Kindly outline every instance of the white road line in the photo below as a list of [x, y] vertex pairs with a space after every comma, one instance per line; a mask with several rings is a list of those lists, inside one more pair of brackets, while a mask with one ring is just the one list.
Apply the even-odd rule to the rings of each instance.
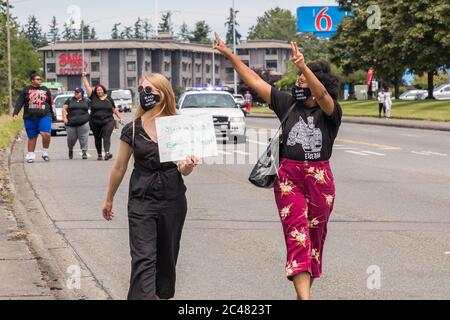
[[247, 156], [251, 154], [249, 153], [238, 150], [235, 150], [235, 153], [238, 154]]
[[429, 151], [411, 151], [411, 153], [424, 156], [432, 156], [430, 155], [445, 157], [449, 155], [441, 153], [440, 153]]
[[450, 252], [444, 252], [445, 255], [450, 255]]
[[231, 152], [221, 151], [223, 150], [218, 150], [218, 153], [224, 155], [232, 155], [232, 153]]
[[250, 143], [256, 144], [264, 146], [268, 146], [270, 144], [262, 142], [253, 140], [248, 140], [249, 144]]
[[358, 148], [346, 147], [335, 147], [332, 149], [337, 150], [358, 150]]
[[386, 156], [386, 154], [379, 153], [371, 151], [362, 151], [365, 153], [371, 155], [382, 156]]
[[346, 153], [354, 154], [356, 155], [363, 156], [367, 156], [369, 155], [361, 152], [353, 151], [346, 151]]

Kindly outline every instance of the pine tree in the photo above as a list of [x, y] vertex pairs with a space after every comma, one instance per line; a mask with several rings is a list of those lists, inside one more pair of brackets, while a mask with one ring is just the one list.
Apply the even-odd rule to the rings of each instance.
[[121, 37], [120, 33], [119, 28], [121, 24], [122, 23], [115, 23], [113, 26], [111, 36], [112, 39], [115, 40], [120, 39]]
[[[227, 28], [226, 42], [228, 45], [233, 44], [233, 8], [230, 8], [230, 14], [228, 19], [225, 25]], [[236, 29], [235, 31], [236, 39], [236, 43], [239, 43], [242, 37], [242, 36]], [[234, 11], [234, 19], [237, 19], [236, 18], [236, 16], [239, 11]], [[238, 27], [239, 25], [236, 20], [235, 20], [235, 26]]]
[[196, 23], [196, 26], [189, 37], [190, 42], [195, 42], [205, 44], [210, 44], [213, 42], [210, 38], [211, 29], [208, 24], [204, 21], [200, 21]]
[[144, 34], [142, 29], [143, 27], [143, 22], [141, 18], [139, 17], [137, 21], [135, 22], [134, 27], [134, 39], [144, 39]]
[[28, 19], [27, 23], [24, 27], [23, 31], [25, 36], [29, 39], [31, 45], [36, 49], [43, 46], [47, 44], [47, 42], [43, 35], [41, 26], [40, 25], [37, 19], [34, 15], [30, 15]]
[[58, 24], [55, 16], [53, 16], [51, 22], [49, 26], [50, 27], [49, 31], [47, 35], [47, 38], [50, 43], [55, 43], [60, 40]]
[[152, 25], [149, 23], [148, 19], [146, 19], [143, 24], [143, 26], [142, 28], [144, 37], [147, 41], [151, 36], [151, 34], [153, 31]]
[[173, 29], [171, 19], [173, 13], [171, 11], [167, 11], [162, 17], [158, 27], [158, 32], [173, 33]]
[[63, 26], [62, 38], [67, 41], [73, 40], [77, 38], [76, 32], [73, 26], [74, 25], [74, 21], [72, 19], [68, 25], [67, 21]]
[[128, 26], [126, 27], [125, 27], [124, 31], [121, 32], [120, 38], [123, 39], [133, 39], [133, 28], [129, 26]]
[[185, 41], [189, 41], [191, 32], [189, 31], [188, 26], [186, 22], [183, 22], [183, 23], [180, 27], [178, 35], [181, 39]]

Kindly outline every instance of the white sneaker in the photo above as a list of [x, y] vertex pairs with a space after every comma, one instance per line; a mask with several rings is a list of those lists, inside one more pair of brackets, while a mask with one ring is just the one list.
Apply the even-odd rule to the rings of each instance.
[[26, 158], [26, 162], [29, 163], [33, 163], [35, 160], [35, 154], [33, 153], [27, 153]]

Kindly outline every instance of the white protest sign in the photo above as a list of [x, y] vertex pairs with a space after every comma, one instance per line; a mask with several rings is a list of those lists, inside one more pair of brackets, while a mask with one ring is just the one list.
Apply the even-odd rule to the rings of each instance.
[[210, 157], [216, 157], [218, 154], [216, 137], [212, 115], [199, 115], [195, 116], [177, 115], [178, 116], [161, 117], [156, 120], [156, 126], [158, 138], [160, 161], [161, 163], [168, 162], [173, 162], [183, 160], [189, 155], [194, 155], [200, 159]]

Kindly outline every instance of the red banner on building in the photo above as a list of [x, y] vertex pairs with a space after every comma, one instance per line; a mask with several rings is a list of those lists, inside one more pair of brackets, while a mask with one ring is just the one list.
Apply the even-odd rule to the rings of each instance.
[[59, 55], [57, 73], [59, 75], [81, 75], [83, 72], [83, 57], [81, 52], [75, 52], [73, 53], [62, 53]]

